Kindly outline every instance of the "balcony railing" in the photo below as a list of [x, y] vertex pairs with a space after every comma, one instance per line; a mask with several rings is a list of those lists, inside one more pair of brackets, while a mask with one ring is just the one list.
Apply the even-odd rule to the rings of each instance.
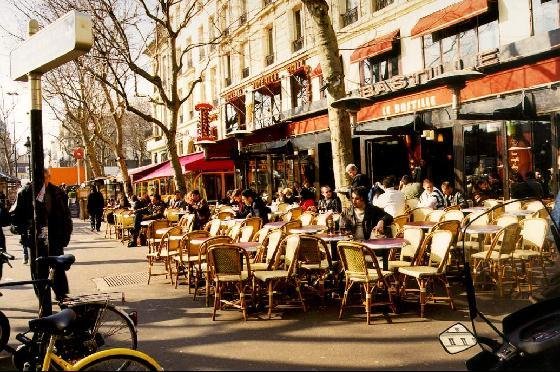
[[274, 0], [263, 0], [263, 4], [266, 8], [266, 6], [272, 4]]
[[239, 24], [240, 26], [246, 23], [247, 21], [247, 15], [248, 14], [244, 13], [240, 15], [239, 20]]
[[225, 80], [225, 86], [227, 86], [231, 85], [231, 79], [230, 77], [226, 77]]
[[247, 78], [249, 75], [249, 67], [246, 67], [242, 69], [242, 78]]
[[347, 12], [342, 15], [343, 24], [343, 28], [357, 21], [358, 19], [358, 7], [355, 7], [355, 8], [347, 10]]
[[293, 52], [295, 52], [302, 49], [303, 48], [303, 44], [304, 40], [303, 37], [300, 37], [295, 40], [294, 40], [292, 44], [293, 50]]
[[265, 57], [265, 65], [267, 66], [271, 65], [274, 61], [274, 55], [272, 54], [270, 54]]
[[200, 58], [201, 60], [205, 59], [206, 55], [206, 50], [205, 46], [202, 46], [200, 49]]
[[377, 11], [386, 7], [394, 3], [395, 0], [374, 0], [374, 11]]

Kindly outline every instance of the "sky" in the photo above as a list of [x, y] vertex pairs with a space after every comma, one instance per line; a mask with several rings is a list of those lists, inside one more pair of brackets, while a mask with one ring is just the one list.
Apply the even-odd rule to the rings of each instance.
[[[30, 100], [29, 96], [28, 83], [22, 82], [14, 82], [10, 77], [10, 51], [14, 49], [19, 42], [14, 37], [7, 35], [6, 30], [14, 34], [21, 35], [26, 31], [27, 21], [22, 18], [21, 14], [14, 11], [9, 5], [7, 0], [0, 0], [0, 94], [2, 94], [5, 102], [8, 107], [15, 105], [14, 111], [12, 115], [8, 120], [8, 129], [11, 133], [15, 129], [16, 138], [19, 154], [23, 154], [26, 150], [23, 145], [30, 133], [29, 118], [28, 112], [30, 108]], [[44, 148], [47, 149], [51, 141], [56, 139], [59, 125], [52, 112], [48, 111], [48, 105], [43, 101], [43, 126]], [[7, 95], [8, 92], [13, 93], [17, 93], [17, 95]]]

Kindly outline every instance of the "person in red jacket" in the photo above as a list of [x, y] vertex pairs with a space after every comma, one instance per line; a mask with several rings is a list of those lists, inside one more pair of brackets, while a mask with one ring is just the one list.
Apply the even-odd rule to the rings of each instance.
[[300, 195], [301, 195], [301, 199], [300, 206], [304, 212], [306, 211], [310, 211], [317, 212], [317, 210], [314, 193], [310, 190], [306, 188], [302, 188]]

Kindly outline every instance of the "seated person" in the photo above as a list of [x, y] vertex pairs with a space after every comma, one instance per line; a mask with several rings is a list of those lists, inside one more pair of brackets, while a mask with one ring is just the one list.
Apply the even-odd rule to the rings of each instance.
[[163, 219], [165, 210], [167, 208], [167, 204], [162, 201], [161, 195], [156, 193], [151, 197], [151, 202], [148, 206], [148, 215], [143, 216], [143, 220], [150, 220]]
[[315, 196], [313, 192], [309, 189], [305, 188], [302, 188], [300, 195], [301, 195], [301, 199], [300, 206], [304, 212], [309, 211], [316, 212], [317, 208], [315, 202]]
[[296, 198], [291, 188], [285, 188], [280, 192], [279, 197], [279, 202], [282, 203], [292, 204], [296, 203]]
[[419, 200], [418, 207], [426, 207], [434, 209], [444, 209], [444, 198], [442, 192], [434, 186], [432, 181], [426, 178], [423, 183], [424, 192], [420, 196]]
[[140, 232], [141, 224], [144, 216], [149, 214], [148, 207], [149, 209], [150, 201], [148, 194], [144, 194], [140, 199], [135, 195], [132, 197], [134, 214], [135, 216], [134, 223], [134, 227], [131, 231], [131, 239], [127, 246], [131, 247], [137, 247], [137, 240]]
[[241, 218], [258, 217], [262, 219], [263, 225], [268, 223], [268, 214], [270, 210], [264, 203], [261, 198], [257, 197], [256, 193], [250, 189], [245, 189], [241, 194], [244, 207], [241, 211], [236, 213], [236, 218]]
[[351, 189], [351, 197], [352, 205], [350, 209], [343, 212], [341, 216], [340, 225], [342, 229], [351, 231], [354, 240], [366, 240], [373, 237], [386, 236], [391, 236], [390, 226], [393, 221], [393, 217], [382, 209], [368, 203], [368, 189], [364, 187], [357, 187]]
[[336, 213], [342, 213], [342, 206], [340, 198], [333, 192], [331, 187], [327, 185], [321, 187], [321, 197], [318, 203], [318, 211], [321, 213], [325, 213], [330, 211]]
[[495, 194], [492, 191], [488, 182], [486, 178], [481, 178], [477, 180], [475, 185], [473, 189], [473, 198], [475, 206], [482, 206], [485, 200], [491, 199], [495, 198]]
[[204, 228], [205, 224], [209, 221], [211, 217], [211, 213], [207, 201], [202, 198], [199, 191], [195, 189], [190, 192], [187, 198], [188, 202], [187, 206], [188, 213], [195, 214], [193, 225], [193, 230], [199, 230]]
[[226, 194], [224, 198], [220, 200], [219, 204], [224, 205], [230, 205], [231, 199], [232, 199], [232, 195], [235, 190], [227, 190]]
[[230, 195], [230, 200], [228, 204], [229, 205], [237, 212], [242, 212], [243, 208], [244, 208], [244, 204], [242, 200], [242, 190], [240, 189], [235, 189], [231, 192], [233, 193]]
[[170, 201], [169, 206], [170, 208], [183, 209], [186, 207], [186, 203], [183, 199], [183, 196], [181, 192], [176, 190], [174, 198]]
[[456, 206], [457, 204], [461, 208], [467, 208], [468, 204], [463, 195], [459, 192], [454, 190], [454, 186], [450, 182], [446, 181], [442, 183], [441, 190], [444, 196], [444, 207]]
[[408, 175], [404, 175], [401, 179], [399, 185], [399, 190], [404, 193], [406, 199], [418, 199], [423, 191], [422, 186], [419, 182], [413, 181], [412, 177]]
[[382, 208], [393, 217], [404, 214], [405, 212], [405, 197], [403, 191], [395, 190], [396, 182], [396, 177], [391, 175], [384, 178], [383, 181], [382, 186], [385, 192], [378, 196], [376, 200], [372, 204], [381, 208]]

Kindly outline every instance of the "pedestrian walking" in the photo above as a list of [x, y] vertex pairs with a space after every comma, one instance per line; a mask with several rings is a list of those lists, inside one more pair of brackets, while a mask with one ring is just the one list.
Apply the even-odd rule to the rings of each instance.
[[89, 216], [90, 214], [91, 231], [95, 230], [99, 232], [100, 230], [103, 213], [104, 203], [104, 199], [102, 194], [98, 190], [94, 184], [91, 188], [91, 191], [88, 197], [87, 204], [87, 209]]

